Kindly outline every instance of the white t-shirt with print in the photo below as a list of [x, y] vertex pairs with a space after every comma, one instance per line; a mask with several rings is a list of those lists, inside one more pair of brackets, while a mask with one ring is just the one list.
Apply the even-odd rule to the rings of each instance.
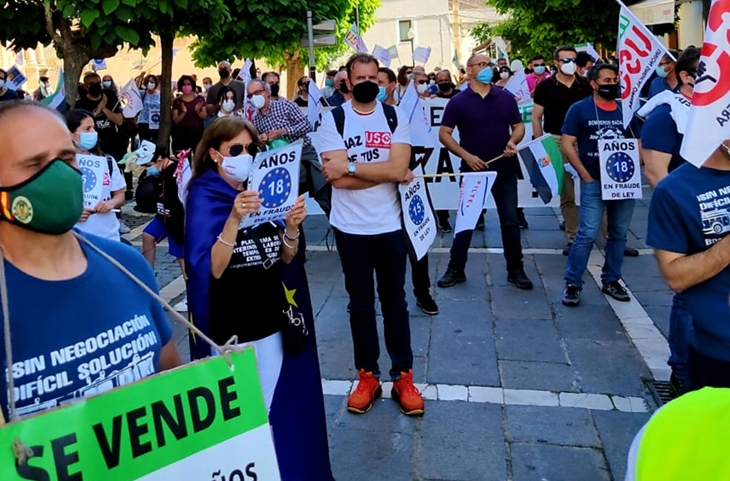
[[[323, 118], [320, 130], [320, 149], [322, 153], [346, 149], [349, 159], [357, 163], [385, 162], [389, 160], [391, 145], [395, 143], [411, 144], [408, 120], [400, 109], [395, 107], [398, 125], [395, 132], [391, 133], [382, 105], [378, 102], [373, 113], [366, 115], [355, 113], [349, 100], [342, 105], [345, 115], [344, 136], [339, 136], [332, 113], [327, 113]], [[401, 207], [396, 183], [383, 183], [366, 189], [357, 190], [333, 188], [330, 224], [344, 233], [359, 235], [373, 235], [397, 231], [401, 229]]]
[[[111, 211], [106, 213], [94, 213], [90, 215], [86, 221], [77, 223], [75, 227], [84, 232], [99, 236], [106, 239], [120, 241], [119, 229], [120, 225], [115, 213]], [[109, 174], [109, 162], [106, 160], [106, 168], [104, 173], [102, 193], [102, 200], [107, 201], [111, 199], [113, 192], [126, 189], [126, 182], [115, 161], [113, 161], [111, 177]]]

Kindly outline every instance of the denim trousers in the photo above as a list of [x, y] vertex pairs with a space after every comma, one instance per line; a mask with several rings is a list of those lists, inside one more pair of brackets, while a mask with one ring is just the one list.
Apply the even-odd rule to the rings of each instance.
[[565, 282], [574, 286], [583, 287], [583, 275], [586, 270], [593, 245], [601, 229], [602, 218], [605, 210], [607, 215], [608, 231], [608, 236], [605, 249], [605, 260], [601, 277], [603, 282], [612, 282], [620, 279], [627, 233], [633, 213], [635, 201], [633, 199], [604, 201], [601, 195], [601, 183], [598, 179], [588, 183], [581, 181], [579, 214], [580, 220], [578, 231], [571, 247], [565, 273]]
[[392, 362], [390, 373], [392, 378], [398, 378], [401, 372], [407, 372], [412, 368], [413, 358], [408, 311], [404, 287], [406, 274], [407, 250], [404, 235], [401, 230], [377, 235], [358, 235], [345, 233], [335, 228], [334, 232], [350, 303], [350, 324], [354, 349], [355, 367], [379, 375], [380, 371], [378, 363], [380, 352], [375, 305], [375, 285], [374, 276], [377, 281], [377, 290], [382, 309], [385, 345]]
[[669, 334], [668, 339], [670, 350], [670, 356], [668, 363], [674, 374], [676, 376], [687, 385], [688, 377], [688, 368], [690, 345], [690, 339], [693, 328], [693, 323], [692, 316], [683, 293], [676, 293], [673, 298], [670, 316]]
[[[503, 244], [507, 270], [522, 269], [523, 261], [518, 213], [518, 194], [516, 170], [506, 169], [498, 173], [491, 191], [496, 207], [500, 222], [501, 235]], [[468, 251], [472, 238], [473, 230], [466, 230], [455, 235], [450, 252], [449, 268], [463, 272], [467, 263]]]

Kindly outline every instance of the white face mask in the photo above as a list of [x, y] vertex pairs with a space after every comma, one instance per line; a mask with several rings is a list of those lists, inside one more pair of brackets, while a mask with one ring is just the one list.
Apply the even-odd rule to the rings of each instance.
[[222, 107], [221, 105], [222, 110], [226, 111], [227, 112], [232, 112], [235, 107], [235, 102], [231, 99], [227, 99], [222, 102]]
[[211, 86], [210, 84], [205, 83], [204, 85], [203, 83], [203, 89], [207, 91]]
[[5, 83], [5, 80], [4, 79], [0, 79], [0, 89], [4, 87]]
[[501, 79], [508, 79], [510, 77], [510, 73], [505, 71], [503, 72], [501, 72], [500, 75]]
[[251, 99], [251, 103], [255, 108], [260, 109], [264, 107], [265, 103], [265, 99], [263, 95], [254, 95]]
[[425, 93], [428, 89], [428, 85], [426, 84], [418, 84], [417, 86], [417, 90], [419, 94], [421, 94]]
[[575, 62], [571, 62], [566, 64], [562, 64], [560, 68], [562, 72], [566, 75], [570, 76], [575, 74], [577, 67], [576, 63]]
[[148, 90], [154, 90], [156, 88], [156, 84], [154, 82], [150, 82], [147, 84]]
[[253, 158], [249, 153], [233, 157], [224, 157], [221, 166], [227, 175], [237, 182], [244, 182], [248, 181], [252, 166]]

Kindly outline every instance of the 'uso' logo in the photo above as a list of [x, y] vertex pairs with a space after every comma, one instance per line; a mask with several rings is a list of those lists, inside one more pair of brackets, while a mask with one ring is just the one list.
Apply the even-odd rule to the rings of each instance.
[[366, 131], [366, 148], [384, 148], [389, 149], [391, 146], [391, 133], [387, 132], [374, 132]]

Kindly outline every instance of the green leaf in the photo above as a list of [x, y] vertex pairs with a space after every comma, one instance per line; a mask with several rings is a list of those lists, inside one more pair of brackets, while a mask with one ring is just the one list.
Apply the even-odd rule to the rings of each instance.
[[93, 9], [88, 9], [81, 12], [80, 16], [82, 24], [88, 29], [96, 19], [100, 16], [100, 11]]
[[121, 5], [116, 11], [116, 17], [120, 20], [125, 23], [129, 22], [133, 19], [133, 15], [134, 11], [133, 9], [126, 5]]
[[126, 5], [133, 7], [136, 6], [137, 2], [137, 0], [122, 0], [122, 2], [125, 6]]
[[188, 9], [188, 1], [186, 0], [175, 0], [175, 4], [179, 9], [186, 10]]
[[110, 15], [112, 13], [118, 8], [120, 4], [120, 0], [104, 0], [102, 6], [103, 10], [106, 15]]
[[124, 41], [131, 45], [136, 46], [139, 42], [139, 34], [133, 29], [126, 26], [120, 25], [115, 28], [115, 33]]
[[63, 9], [62, 13], [63, 17], [68, 18], [69, 18], [73, 17], [76, 12], [76, 8], [74, 4], [71, 3], [66, 5]]

